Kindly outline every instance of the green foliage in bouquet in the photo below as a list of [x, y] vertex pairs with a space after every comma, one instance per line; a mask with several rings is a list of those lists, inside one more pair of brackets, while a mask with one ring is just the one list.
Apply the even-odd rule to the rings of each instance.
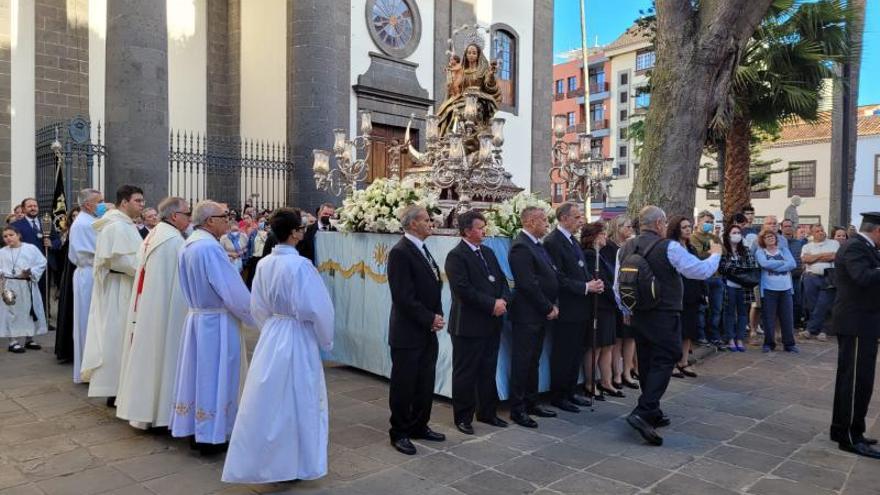
[[342, 207], [338, 210], [339, 222], [336, 228], [342, 232], [359, 232], [400, 233], [402, 230], [399, 218], [405, 208], [410, 205], [417, 204], [425, 207], [436, 222], [442, 222], [442, 216], [436, 194], [427, 189], [406, 187], [399, 182], [386, 179], [376, 179], [365, 189], [356, 191], [349, 197], [344, 200]]
[[519, 234], [522, 228], [520, 216], [525, 207], [534, 206], [544, 209], [551, 225], [555, 224], [555, 212], [550, 204], [535, 194], [521, 192], [512, 198], [493, 206], [483, 213], [487, 220], [487, 235], [508, 237], [512, 238]]

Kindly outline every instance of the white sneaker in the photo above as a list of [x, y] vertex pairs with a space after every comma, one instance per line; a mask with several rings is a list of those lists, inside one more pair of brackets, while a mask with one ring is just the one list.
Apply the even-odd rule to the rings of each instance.
[[805, 330], [798, 333], [799, 337], [804, 339], [807, 340], [813, 339], [814, 337], [809, 331]]
[[826, 342], [827, 341], [827, 337], [826, 333], [822, 332], [820, 332], [816, 337], [817, 340], [822, 342]]
[[761, 326], [762, 325], [757, 325], [756, 332], [756, 334], [760, 335], [764, 335], [764, 332]]

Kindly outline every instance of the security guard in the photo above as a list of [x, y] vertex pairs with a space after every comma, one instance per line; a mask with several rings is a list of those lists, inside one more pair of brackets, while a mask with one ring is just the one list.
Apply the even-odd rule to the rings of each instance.
[[835, 258], [837, 295], [833, 311], [833, 323], [838, 339], [838, 365], [836, 377], [832, 423], [830, 433], [831, 440], [839, 443], [839, 449], [880, 460], [880, 450], [872, 447], [878, 440], [863, 437], [866, 429], [865, 419], [873, 389], [880, 328], [880, 255], [880, 212], [861, 213], [863, 218], [859, 234], [845, 243], [838, 251]]

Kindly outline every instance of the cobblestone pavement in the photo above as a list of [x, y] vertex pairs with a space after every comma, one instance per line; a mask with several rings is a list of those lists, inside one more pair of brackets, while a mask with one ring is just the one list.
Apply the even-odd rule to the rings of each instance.
[[[201, 457], [190, 450], [186, 441], [135, 430], [113, 416], [102, 400], [86, 398], [86, 386], [71, 384], [69, 365], [57, 365], [50, 349], [18, 355], [0, 352], [0, 495], [20, 494], [79, 495], [95, 493], [136, 494], [278, 493], [329, 494], [629, 494], [860, 494], [880, 493], [880, 463], [840, 452], [827, 438], [837, 348], [834, 344], [805, 343], [799, 356], [780, 353], [765, 355], [755, 351], [714, 356], [697, 366], [699, 379], [673, 379], [663, 408], [674, 424], [662, 430], [666, 444], [661, 448], [645, 446], [624, 420], [636, 396], [598, 404], [594, 412], [562, 413], [557, 419], [540, 419], [537, 431], [516, 427], [499, 429], [475, 422], [476, 436], [466, 436], [453, 429], [450, 403], [440, 399], [435, 404], [432, 427], [448, 435], [445, 443], [418, 444], [419, 454], [411, 458], [394, 452], [387, 441], [387, 381], [345, 367], [327, 367], [331, 412], [330, 474], [322, 480], [261, 486], [225, 485], [219, 481], [223, 456]], [[877, 437], [876, 419], [880, 404], [873, 405], [869, 424]]]

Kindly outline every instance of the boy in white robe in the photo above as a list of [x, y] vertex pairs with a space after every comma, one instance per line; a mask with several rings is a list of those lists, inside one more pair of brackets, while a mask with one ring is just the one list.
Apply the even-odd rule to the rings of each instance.
[[[26, 348], [40, 349], [33, 341], [33, 336], [47, 333], [47, 324], [41, 294], [36, 285], [46, 268], [47, 260], [36, 246], [22, 242], [20, 232], [14, 227], [8, 226], [2, 231], [5, 246], [0, 251], [0, 275], [4, 280], [4, 290], [14, 294], [14, 304], [9, 305], [6, 301], [0, 302], [0, 337], [10, 338], [8, 350], [14, 353], [24, 353]], [[25, 337], [25, 346], [18, 341], [20, 337]]]
[[120, 377], [123, 334], [127, 325], [129, 305], [134, 277], [137, 267], [137, 252], [143, 242], [132, 219], [140, 215], [144, 207], [143, 191], [136, 186], [122, 185], [116, 193], [116, 209], [111, 210], [93, 224], [97, 233], [94, 261], [94, 282], [89, 315], [85, 349], [81, 366], [82, 379], [89, 382], [89, 397], [107, 397], [108, 407], [114, 405]]
[[180, 340], [187, 311], [187, 305], [178, 282], [178, 258], [185, 241], [182, 233], [189, 227], [191, 211], [188, 202], [179, 197], [169, 197], [159, 203], [158, 209], [161, 221], [150, 230], [138, 253], [138, 267], [130, 303], [128, 323], [123, 346], [122, 363], [116, 413], [117, 417], [128, 421], [137, 428], [160, 427], [169, 425]]
[[309, 480], [323, 477], [327, 472], [328, 424], [328, 404], [320, 351], [332, 349], [334, 328], [334, 309], [328, 292], [316, 269], [308, 259], [300, 256], [294, 246], [303, 238], [305, 226], [299, 212], [288, 207], [275, 211], [269, 222], [279, 241], [272, 253], [258, 263], [252, 288], [251, 313], [260, 325], [260, 335], [245, 385], [222, 476], [224, 482], [251, 483], [266, 483], [296, 479]]
[[228, 210], [216, 202], [202, 201], [194, 207], [192, 219], [196, 229], [186, 242], [179, 259], [179, 282], [189, 309], [186, 317], [178, 360], [172, 413], [169, 428], [174, 437], [194, 436], [194, 447], [205, 453], [213, 453], [222, 448], [232, 430], [238, 406], [240, 378], [246, 370], [246, 351], [239, 323], [252, 327], [256, 326], [249, 309], [250, 294], [241, 277], [230, 261], [218, 240], [228, 229]]
[[73, 327], [74, 354], [73, 363], [73, 383], [81, 383], [80, 371], [86, 338], [88, 318], [93, 284], [93, 264], [97, 232], [93, 229], [93, 224], [104, 212], [103, 196], [100, 191], [93, 189], [82, 189], [77, 196], [81, 211], [74, 221], [70, 228], [68, 258], [76, 267], [73, 277], [74, 316]]

